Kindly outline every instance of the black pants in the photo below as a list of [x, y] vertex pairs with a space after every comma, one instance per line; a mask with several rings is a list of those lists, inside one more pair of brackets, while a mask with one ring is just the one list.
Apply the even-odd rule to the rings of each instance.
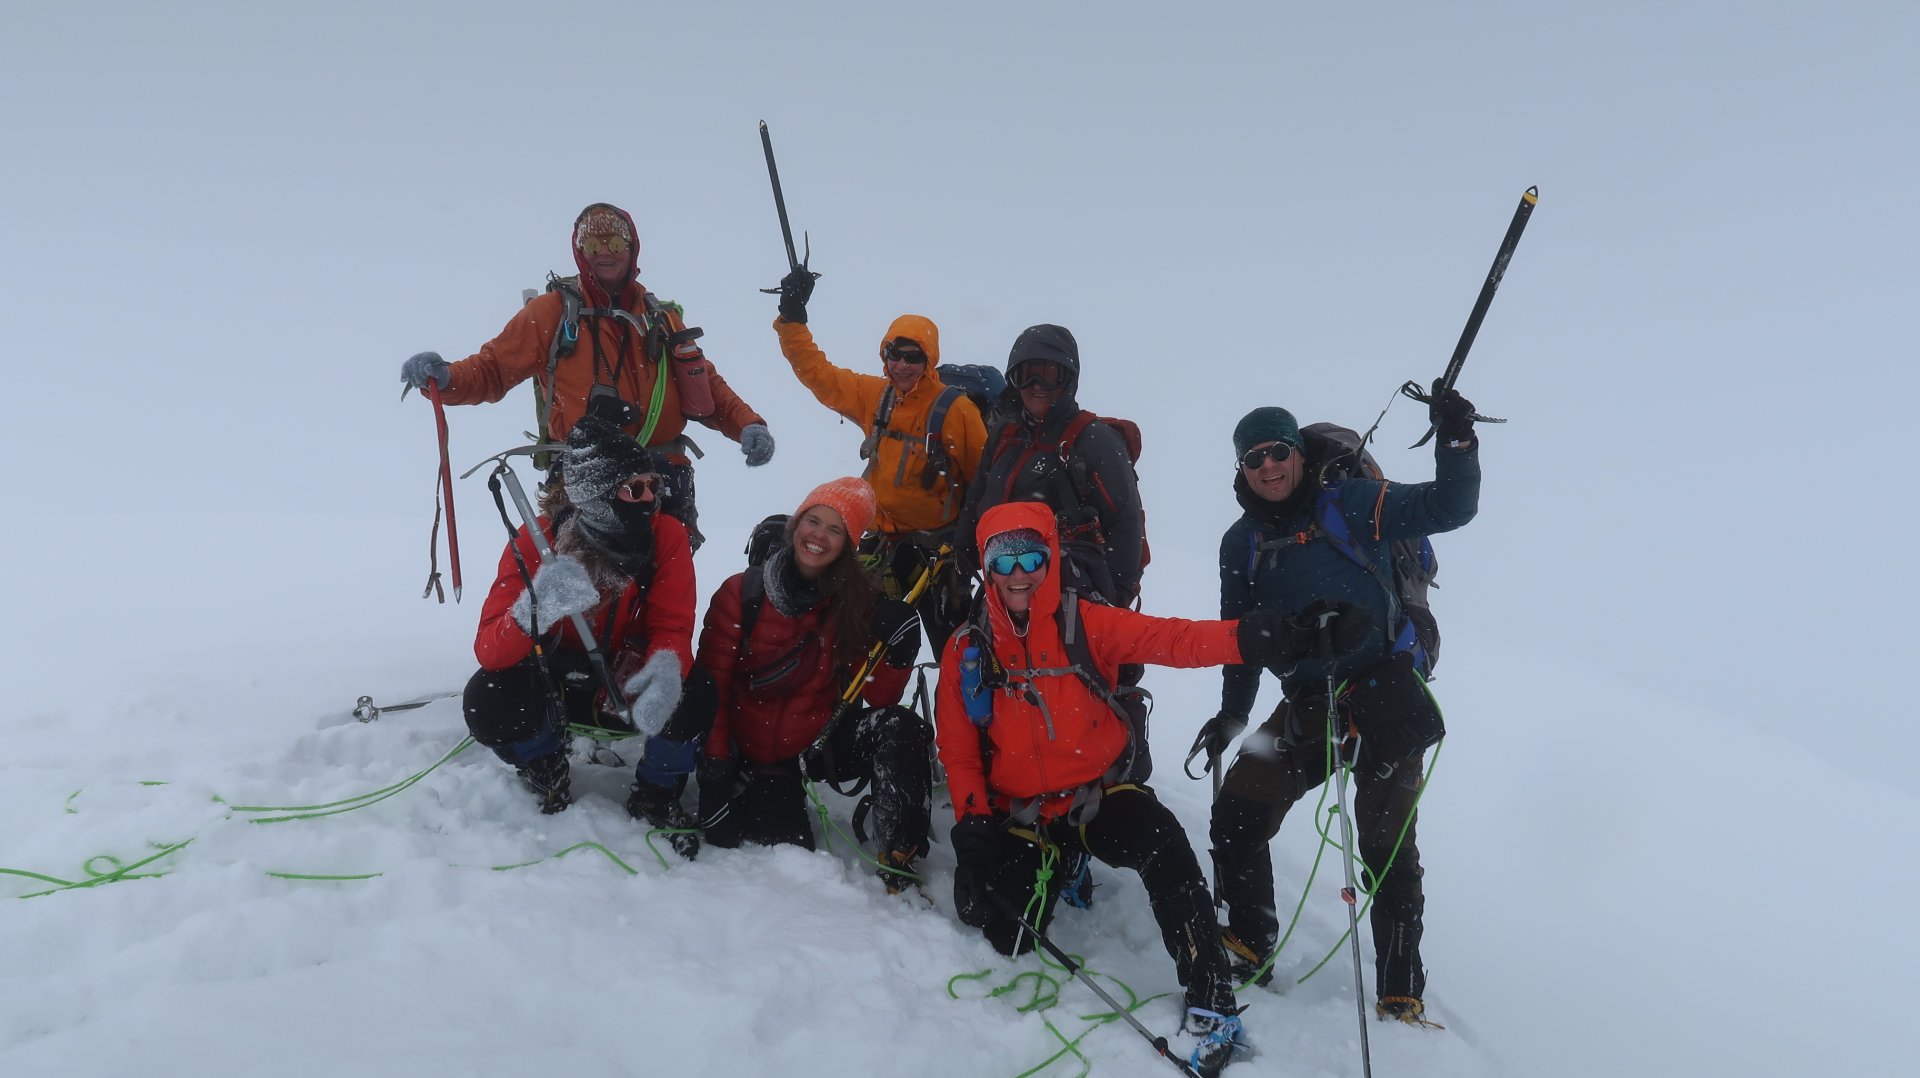
[[[1044, 839], [1057, 847], [1082, 849], [1107, 865], [1137, 871], [1145, 887], [1168, 954], [1174, 959], [1179, 982], [1186, 988], [1186, 1004], [1231, 1014], [1235, 1004], [1228, 958], [1219, 936], [1205, 879], [1181, 824], [1147, 787], [1126, 785], [1108, 791], [1092, 820], [1077, 828], [1060, 821], [1044, 826]], [[1026, 953], [1036, 944], [1004, 906], [1025, 912], [1044, 856], [1041, 847], [1019, 834], [1007, 832], [995, 858], [962, 862], [956, 873], [956, 901], [962, 921], [981, 927], [991, 944], [1002, 954]], [[1026, 920], [1045, 933], [1062, 887], [1070, 882], [1056, 875], [1045, 890], [1037, 920], [1029, 913]]]
[[[916, 858], [927, 852], [931, 802], [931, 732], [926, 721], [906, 707], [872, 708], [843, 718], [823, 749], [807, 759], [810, 777], [842, 785], [864, 779], [871, 783], [871, 817], [877, 848], [883, 852], [905, 852]], [[798, 845], [812, 851], [816, 844], [809, 816], [812, 808], [801, 783], [797, 760], [774, 765], [744, 767], [725, 814], [707, 826], [705, 841], [712, 846], [731, 849], [745, 843]]]
[[[597, 711], [595, 705], [601, 686], [584, 651], [552, 650], [545, 656], [549, 682], [533, 657], [502, 671], [479, 670], [470, 678], [463, 695], [463, 712], [474, 739], [516, 767], [567, 748], [566, 724], [573, 723], [619, 730], [633, 729], [624, 717]], [[648, 753], [670, 745], [691, 745], [703, 739], [711, 723], [715, 695], [711, 680], [697, 666], [687, 681], [679, 707], [659, 734], [649, 739]], [[556, 711], [550, 686], [558, 688], [559, 706]]]
[[[1229, 928], [1241, 940], [1265, 956], [1277, 942], [1278, 926], [1270, 843], [1290, 808], [1328, 779], [1324, 702], [1301, 706], [1285, 701], [1245, 742], [1226, 775], [1210, 821], [1221, 894], [1229, 909]], [[1357, 769], [1353, 772], [1353, 814], [1359, 855], [1373, 873], [1391, 865], [1381, 880], [1360, 879], [1374, 890], [1369, 920], [1376, 951], [1376, 994], [1421, 998], [1426, 978], [1419, 956], [1424, 898], [1414, 810], [1422, 779], [1424, 752], [1399, 761], [1386, 776]], [[1403, 824], [1407, 830], [1396, 855], [1393, 851]]]

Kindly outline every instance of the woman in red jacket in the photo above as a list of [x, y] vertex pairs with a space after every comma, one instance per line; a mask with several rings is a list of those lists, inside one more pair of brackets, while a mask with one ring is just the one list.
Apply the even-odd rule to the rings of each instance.
[[[976, 534], [988, 583], [982, 616], [950, 638], [943, 657], [936, 709], [939, 748], [958, 822], [954, 830], [956, 910], [1003, 954], [1023, 953], [1035, 945], [1019, 922], [1041, 867], [1051, 858], [1080, 851], [1140, 875], [1187, 999], [1189, 1031], [1202, 1037], [1191, 1062], [1201, 1074], [1217, 1074], [1244, 1041], [1229, 967], [1204, 877], [1181, 824], [1135, 776], [1133, 721], [1110, 696], [1122, 663], [1201, 667], [1247, 662], [1286, 665], [1312, 646], [1321, 627], [1297, 625], [1260, 611], [1237, 622], [1158, 618], [1072, 596], [1063, 604], [1055, 516], [1043, 502], [1010, 502], [993, 507], [981, 518]], [[1048, 886], [1033, 926], [1044, 933], [1060, 890]], [[1347, 610], [1332, 618], [1338, 647]]]
[[[554, 556], [543, 561], [525, 525], [502, 556], [495, 582], [484, 603], [474, 650], [481, 666], [464, 691], [464, 712], [474, 738], [516, 768], [547, 814], [564, 810], [571, 802], [567, 722], [633, 729], [649, 735], [627, 808], [657, 826], [686, 826], [677, 801], [706, 728], [701, 717], [676, 708], [690, 661], [696, 584], [686, 528], [680, 521], [657, 511], [662, 491], [657, 457], [612, 425], [590, 417], [575, 425], [559, 464], [562, 483], [548, 486], [536, 524], [549, 536]], [[603, 691], [571, 619], [583, 616], [629, 705], [625, 715], [599, 710]], [[675, 835], [677, 848], [690, 857], [698, 840]]]
[[[833, 783], [872, 781], [872, 820], [889, 891], [902, 889], [913, 861], [927, 851], [931, 779], [931, 734], [923, 718], [898, 705], [920, 646], [919, 624], [909, 605], [883, 596], [857, 560], [856, 545], [875, 512], [875, 493], [864, 480], [842, 477], [810, 492], [763, 563], [728, 579], [713, 596], [705, 619], [689, 699], [710, 692], [711, 730], [699, 771], [700, 813], [709, 845], [732, 848], [744, 842], [814, 846], [801, 773]], [[842, 697], [876, 645], [884, 649], [855, 702], [843, 709]]]

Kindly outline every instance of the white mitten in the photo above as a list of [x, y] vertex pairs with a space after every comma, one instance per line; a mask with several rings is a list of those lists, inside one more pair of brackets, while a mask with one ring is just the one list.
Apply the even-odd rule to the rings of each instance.
[[[579, 560], [567, 555], [556, 555], [541, 564], [535, 572], [532, 588], [522, 593], [511, 608], [510, 614], [522, 629], [533, 635], [543, 634], [566, 618], [589, 610], [599, 602], [600, 596], [585, 567]], [[532, 623], [537, 612], [539, 625]]]
[[682, 694], [682, 676], [680, 658], [669, 649], [653, 652], [638, 672], [627, 679], [622, 688], [630, 706], [629, 717], [636, 729], [650, 736], [658, 734], [670, 720]]

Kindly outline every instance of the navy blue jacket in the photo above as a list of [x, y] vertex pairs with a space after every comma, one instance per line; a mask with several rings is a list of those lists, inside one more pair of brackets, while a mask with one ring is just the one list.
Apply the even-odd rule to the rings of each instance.
[[[1336, 660], [1334, 674], [1341, 681], [1387, 656], [1396, 626], [1388, 623], [1389, 599], [1374, 576], [1323, 538], [1279, 544], [1279, 540], [1311, 534], [1321, 487], [1311, 478], [1317, 462], [1309, 460], [1300, 488], [1285, 503], [1266, 503], [1251, 492], [1242, 474], [1235, 477], [1235, 492], [1245, 512], [1224, 534], [1220, 550], [1221, 618], [1236, 619], [1251, 609], [1269, 609], [1292, 615], [1319, 599], [1364, 605], [1371, 613], [1376, 630], [1370, 643]], [[1389, 566], [1391, 540], [1437, 534], [1463, 526], [1477, 513], [1480, 478], [1477, 437], [1467, 448], [1450, 449], [1436, 441], [1436, 480], [1412, 484], [1384, 482], [1362, 479], [1350, 479], [1335, 485], [1336, 497], [1351, 534], [1378, 566]], [[1221, 709], [1245, 722], [1258, 696], [1259, 666], [1225, 666]], [[1307, 658], [1289, 668], [1272, 668], [1289, 699], [1324, 690], [1326, 671], [1318, 658]]]

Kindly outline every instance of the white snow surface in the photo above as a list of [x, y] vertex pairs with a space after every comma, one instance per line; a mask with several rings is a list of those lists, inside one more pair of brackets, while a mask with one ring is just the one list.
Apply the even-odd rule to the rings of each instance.
[[[940, 323], [943, 361], [999, 363], [1022, 327], [1058, 321], [1081, 342], [1085, 404], [1143, 425], [1149, 612], [1203, 618], [1217, 609], [1217, 539], [1232, 520], [1228, 431], [1261, 403], [1364, 427], [1401, 380], [1440, 372], [1520, 190], [1543, 196], [1467, 364], [1461, 390], [1509, 425], [1484, 429], [1482, 513], [1439, 546], [1440, 696], [1451, 728], [1421, 813], [1430, 1004], [1445, 1033], [1370, 1024], [1376, 1076], [1908, 1074], [1920, 741], [1905, 684], [1911, 616], [1912, 330], [1915, 144], [1920, 10], [1911, 4], [1166, 5], [642, 5], [607, 29], [603, 5], [11, 4], [0, 32], [0, 282], [11, 486], [0, 664], [0, 868], [76, 881], [158, 854], [147, 877], [25, 898], [48, 882], [0, 874], [0, 1075], [1022, 1075], [1104, 1007], [1074, 981], [1043, 1014], [985, 994], [1037, 961], [1005, 962], [953, 918], [945, 834], [927, 861], [930, 903], [891, 897], [848, 849], [715, 851], [662, 867], [622, 808], [628, 770], [579, 765], [575, 808], [542, 818], [503, 764], [474, 747], [380, 804], [327, 818], [260, 824], [230, 806], [332, 803], [396, 783], [439, 759], [465, 735], [455, 699], [355, 723], [355, 697], [391, 704], [459, 690], [474, 667], [469, 643], [504, 535], [479, 476], [457, 484], [465, 601], [420, 602], [435, 453], [427, 405], [397, 400], [399, 363], [428, 347], [456, 361], [493, 335], [565, 252], [578, 209], [608, 199], [635, 213], [644, 282], [685, 304], [716, 367], [767, 420], [779, 454], [751, 471], [733, 443], [700, 429], [701, 599], [735, 570], [750, 525], [857, 463], [858, 436], [798, 387], [774, 348], [772, 285], [784, 270], [754, 122], [770, 122], [795, 227], [814, 243], [813, 332], [834, 361], [866, 371], [887, 321], [910, 310]], [[1239, 1078], [1361, 1075], [1348, 957], [1297, 984], [1346, 926], [1331, 859], [1313, 882], [1275, 989], [1244, 994], [1257, 1055], [1226, 1072]], [[1095, 909], [1059, 913], [1056, 940], [1144, 996], [1178, 992], [1136, 878], [1103, 868]], [[1217, 673], [1154, 670], [1156, 784], [1205, 861], [1208, 785], [1179, 776], [1180, 755], [1219, 701]], [[534, 407], [522, 388], [495, 406], [449, 409], [455, 470], [521, 441]], [[1108, 1022], [1078, 1042], [1094, 1076], [1172, 1074], [1128, 1027]], [[1307, 801], [1274, 842], [1281, 903], [1301, 895], [1317, 842]], [[1395, 478], [1431, 476], [1416, 408], [1390, 412], [1377, 451]], [[1173, 995], [1137, 1012], [1157, 1032], [1177, 1026]]]

